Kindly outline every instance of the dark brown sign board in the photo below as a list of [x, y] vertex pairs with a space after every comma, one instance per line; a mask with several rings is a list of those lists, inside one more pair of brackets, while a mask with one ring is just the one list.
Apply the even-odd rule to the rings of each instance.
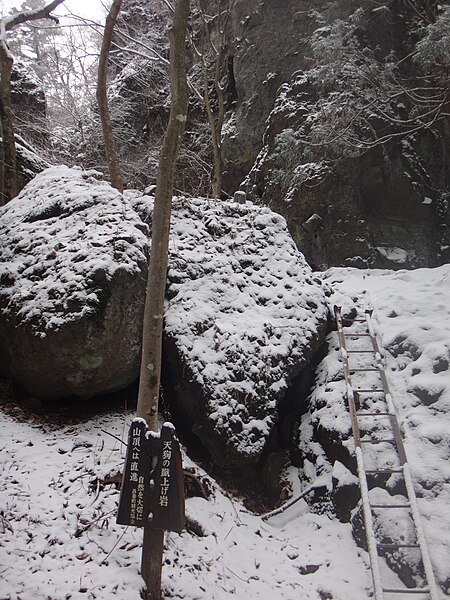
[[151, 456], [147, 436], [148, 427], [145, 420], [136, 418], [132, 421], [129, 432], [127, 450], [121, 488], [117, 518], [117, 524], [141, 527], [147, 524], [147, 518], [150, 511], [150, 490]]
[[179, 532], [183, 530], [185, 523], [185, 511], [184, 484], [180, 446], [173, 426], [169, 423], [165, 423], [161, 430], [157, 455], [157, 463], [152, 475], [151, 511], [152, 516], [149, 521], [150, 527]]
[[117, 518], [117, 524], [139, 527], [149, 526], [154, 528], [180, 532], [184, 528], [185, 516], [183, 474], [180, 446], [173, 425], [169, 423], [164, 424], [160, 434], [150, 433], [145, 420], [135, 417], [130, 426]]

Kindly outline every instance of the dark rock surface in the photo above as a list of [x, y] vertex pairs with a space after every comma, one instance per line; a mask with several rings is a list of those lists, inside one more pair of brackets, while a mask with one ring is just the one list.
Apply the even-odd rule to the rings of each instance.
[[142, 300], [145, 288], [147, 229], [136, 214], [110, 185], [95, 178], [95, 173], [55, 166], [37, 176], [18, 197], [0, 210], [0, 243], [2, 250], [0, 261], [0, 366], [2, 373], [9, 375], [32, 395], [42, 399], [56, 399], [69, 396], [89, 397], [123, 388], [136, 379], [139, 370], [142, 316]]
[[266, 120], [273, 109], [279, 87], [289, 80], [295, 71], [308, 68], [311, 53], [310, 36], [321, 24], [322, 20], [330, 21], [339, 17], [344, 19], [362, 3], [349, 0], [338, 4], [320, 0], [237, 0], [233, 11], [232, 22], [233, 41], [230, 48], [236, 91], [236, 105], [225, 128], [223, 142], [224, 166], [224, 185], [227, 192], [234, 193], [252, 166], [262, 146]]
[[331, 496], [335, 508], [336, 514], [340, 521], [345, 522], [350, 521], [352, 511], [357, 505], [361, 496], [359, 485], [358, 478], [338, 461], [334, 462], [332, 474], [332, 491]]
[[386, 268], [414, 268], [438, 265], [448, 261], [450, 241], [450, 216], [446, 184], [442, 174], [448, 169], [442, 144], [447, 137], [444, 131], [422, 130], [402, 142], [393, 142], [371, 150], [364, 155], [329, 161], [317, 154], [308, 162], [301, 156], [306, 153], [297, 133], [309, 119], [308, 104], [314, 97], [303, 75], [299, 76], [282, 88], [265, 133], [265, 144], [246, 182], [249, 197], [268, 205], [286, 218], [292, 236], [310, 263], [319, 268], [335, 265]]
[[[40, 82], [34, 74], [32, 70], [16, 59], [11, 76], [11, 92], [14, 114], [16, 137], [16, 155], [18, 174], [18, 187], [19, 191], [37, 174], [49, 166], [47, 162], [33, 146], [35, 144], [42, 147], [47, 145], [49, 135], [46, 118], [47, 112], [45, 95]], [[0, 169], [0, 189], [2, 186], [3, 169]], [[0, 127], [0, 156], [3, 151]]]
[[[336, 94], [341, 94], [341, 107], [351, 107], [357, 97], [370, 95], [368, 76], [353, 97], [350, 88], [363, 61], [357, 60], [352, 68], [347, 58], [335, 66], [339, 75], [327, 73], [325, 63], [323, 77], [314, 70], [321, 58], [313, 48], [319, 31], [325, 38], [330, 35], [330, 27], [347, 32], [342, 47], [337, 46], [336, 55], [347, 44], [353, 44], [380, 66], [393, 56], [394, 62], [412, 54], [419, 31], [417, 21], [403, 6], [391, 5], [373, 7], [373, 3], [307, 1], [263, 2], [238, 2], [233, 22], [234, 41], [233, 67], [237, 93], [236, 107], [225, 127], [223, 143], [226, 189], [231, 193], [241, 185], [252, 201], [265, 203], [285, 217], [294, 240], [311, 264], [319, 268], [335, 265], [365, 266], [396, 269], [439, 265], [449, 260], [450, 235], [449, 188], [450, 174], [445, 150], [450, 142], [448, 124], [445, 120], [420, 130], [420, 117], [415, 123], [419, 129], [409, 136], [399, 137], [394, 125], [387, 131], [379, 115], [375, 119], [369, 109], [362, 130], [372, 118], [374, 136], [383, 125], [383, 133], [394, 133], [394, 138], [379, 146], [359, 152], [355, 135], [353, 149], [339, 145], [340, 108], [338, 102], [333, 113], [325, 114], [326, 107]], [[402, 98], [394, 108], [387, 102], [386, 109], [399, 124], [419, 109]], [[410, 61], [399, 77], [414, 88], [414, 76], [420, 86], [424, 73]], [[322, 146], [328, 122], [332, 132], [335, 123], [334, 148]], [[312, 142], [309, 146], [303, 142], [309, 135]], [[332, 42], [327, 50], [333, 59]], [[387, 71], [387, 66], [380, 71], [380, 78]], [[437, 85], [436, 80], [430, 80], [429, 86]], [[373, 107], [379, 101], [375, 93]]]
[[[16, 136], [16, 156], [18, 175], [18, 188], [20, 192], [36, 175], [50, 166], [48, 162], [31, 146], [20, 136]], [[2, 185], [2, 172], [0, 169], [0, 189]], [[2, 151], [2, 141], [0, 136], [0, 154]]]
[[47, 108], [46, 99], [42, 84], [30, 66], [23, 63], [16, 59], [14, 63], [11, 75], [11, 93], [16, 131], [25, 138], [28, 142], [41, 146], [47, 145], [49, 133], [47, 119]]

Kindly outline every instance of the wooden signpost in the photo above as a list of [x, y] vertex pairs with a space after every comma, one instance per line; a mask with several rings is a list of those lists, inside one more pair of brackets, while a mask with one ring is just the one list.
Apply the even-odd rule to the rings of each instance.
[[148, 427], [143, 419], [134, 419], [129, 430], [126, 460], [123, 474], [117, 519], [117, 524], [141, 527], [147, 524], [147, 518], [150, 511], [150, 490], [151, 456], [147, 437]]
[[[163, 530], [181, 532], [185, 523], [185, 509], [183, 476], [180, 446], [172, 423], [164, 423], [159, 435], [150, 431], [144, 419], [136, 418], [132, 422], [130, 428], [117, 517], [118, 524], [144, 528], [146, 532], [153, 531], [155, 540], [163, 535]], [[147, 585], [152, 576], [149, 569], [159, 569], [159, 579], [162, 565], [152, 564], [145, 555], [145, 543], [144, 545], [141, 570]]]
[[150, 526], [156, 529], [181, 532], [185, 522], [185, 513], [182, 462], [180, 448], [173, 425], [169, 423], [164, 424], [159, 435], [151, 432], [143, 419], [136, 418], [131, 422], [117, 517], [117, 524], [139, 527]]
[[180, 447], [176, 436], [174, 427], [166, 422], [162, 428], [158, 442], [157, 463], [152, 476], [152, 483], [154, 487], [154, 492], [151, 496], [151, 511], [152, 517], [149, 521], [150, 525], [156, 528], [179, 532], [183, 530], [185, 522], [184, 487]]

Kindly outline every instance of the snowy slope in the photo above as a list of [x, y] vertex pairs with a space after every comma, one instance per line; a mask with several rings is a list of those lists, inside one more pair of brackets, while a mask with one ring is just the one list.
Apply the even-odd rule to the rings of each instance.
[[[15, 600], [109, 599], [138, 600], [141, 583], [139, 572], [141, 531], [115, 525], [114, 514], [118, 493], [114, 485], [97, 488], [95, 478], [120, 466], [123, 459], [121, 444], [103, 431], [122, 436], [131, 415], [114, 413], [88, 421], [58, 428], [47, 424], [42, 425], [30, 415], [16, 410], [14, 416], [3, 413], [0, 428], [2, 468], [0, 482], [0, 598]], [[323, 515], [309, 514], [304, 503], [295, 507], [285, 522], [279, 518], [269, 525], [247, 511], [239, 501], [225, 494], [213, 484], [213, 495], [209, 501], [197, 497], [187, 500], [187, 514], [204, 528], [204, 538], [186, 532], [167, 535], [163, 581], [164, 597], [204, 600], [224, 600], [232, 594], [239, 598], [249, 596], [266, 600], [277, 598], [288, 600], [318, 600], [332, 596], [336, 600], [360, 600], [366, 597], [365, 587], [368, 583], [367, 566], [353, 542], [349, 525], [343, 525]], [[347, 568], [348, 563], [355, 566], [350, 573]], [[192, 465], [187, 458], [184, 466]]]
[[[0, 426], [1, 477], [0, 484], [0, 598], [10, 600], [83, 598], [139, 600], [140, 532], [115, 525], [113, 516], [118, 495], [114, 485], [97, 485], [97, 478], [116, 470], [124, 461], [120, 443], [105, 432], [122, 437], [131, 415], [125, 410], [57, 427], [48, 419], [2, 404]], [[313, 514], [302, 500], [285, 513], [266, 522], [248, 512], [238, 500], [229, 496], [212, 482], [213, 494], [209, 501], [199, 497], [187, 499], [187, 514], [204, 528], [203, 538], [188, 532], [167, 535], [163, 581], [164, 597], [197, 600], [253, 597], [263, 600], [363, 600], [369, 597], [370, 580], [366, 555], [353, 541], [350, 527], [325, 514]], [[336, 292], [331, 300], [351, 307], [356, 296], [374, 308], [377, 328], [385, 348], [390, 380], [401, 421], [435, 571], [442, 586], [449, 576], [450, 536], [450, 463], [449, 458], [450, 406], [449, 343], [450, 266], [409, 272], [330, 270], [324, 277]], [[337, 369], [334, 344], [320, 369]], [[298, 493], [299, 487], [296, 469], [290, 467], [289, 474]], [[185, 466], [193, 466], [186, 457]], [[345, 428], [341, 412], [340, 423]]]
[[336, 292], [330, 301], [350, 307], [355, 296], [361, 306], [374, 309], [374, 321], [384, 346], [389, 379], [411, 469], [435, 574], [442, 587], [450, 594], [450, 347], [450, 265], [445, 265], [439, 268], [392, 272], [380, 270], [367, 271], [332, 269], [327, 273], [326, 280]]

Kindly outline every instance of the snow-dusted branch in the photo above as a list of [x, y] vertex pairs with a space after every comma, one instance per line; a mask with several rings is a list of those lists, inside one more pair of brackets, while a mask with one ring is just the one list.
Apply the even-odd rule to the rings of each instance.
[[128, 41], [141, 47], [146, 50], [149, 54], [138, 53], [138, 51], [134, 50], [129, 47], [125, 48], [119, 46], [116, 42], [112, 42], [114, 46], [124, 51], [139, 55], [142, 57], [152, 61], [157, 61], [168, 66], [170, 62], [165, 58], [154, 48], [145, 43], [138, 39], [127, 34], [122, 30], [118, 30], [118, 36], [123, 38]]
[[12, 15], [2, 18], [2, 29], [4, 22], [4, 27], [6, 32], [15, 27], [26, 22], [49, 18], [58, 23], [58, 18], [51, 14], [58, 6], [62, 4], [66, 0], [54, 0], [42, 8], [33, 10], [17, 12]]

